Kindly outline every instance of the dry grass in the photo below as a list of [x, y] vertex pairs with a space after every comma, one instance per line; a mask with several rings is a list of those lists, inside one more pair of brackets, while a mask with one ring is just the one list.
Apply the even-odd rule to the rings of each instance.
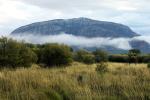
[[108, 64], [109, 72], [108, 72], [103, 75], [100, 74], [95, 71], [96, 65], [96, 64], [91, 65], [87, 65], [75, 62], [70, 66], [62, 68], [55, 68], [47, 69], [41, 68], [37, 65], [33, 65], [32, 68], [26, 69], [23, 68], [14, 70], [4, 69], [0, 71], [0, 100], [70, 100], [68, 99], [75, 100], [125, 100], [129, 99], [130, 100], [149, 100], [150, 98], [150, 71], [146, 66], [146, 64], [131, 65], [119, 63], [110, 63]]

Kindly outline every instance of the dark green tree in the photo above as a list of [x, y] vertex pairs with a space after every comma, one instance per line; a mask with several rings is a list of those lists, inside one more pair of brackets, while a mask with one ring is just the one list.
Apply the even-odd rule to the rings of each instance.
[[138, 64], [138, 57], [141, 53], [141, 51], [137, 49], [131, 49], [130, 51], [129, 49], [128, 56], [129, 64], [133, 62], [136, 64], [137, 62]]
[[107, 62], [108, 60], [108, 56], [107, 52], [99, 49], [93, 52], [93, 53], [95, 56], [95, 60], [97, 63], [102, 62]]
[[41, 49], [42, 51], [42, 59], [41, 57], [42, 62], [48, 66], [56, 66], [67, 65], [71, 63], [73, 59], [72, 58], [72, 53], [70, 47], [66, 46], [67, 45], [52, 44], [47, 44]]
[[76, 52], [75, 51], [74, 57], [75, 61], [82, 62], [87, 64], [91, 64], [95, 62], [95, 58], [93, 54], [85, 50], [80, 50]]
[[7, 67], [13, 67], [11, 68], [19, 67], [30, 67], [33, 62], [36, 62], [37, 58], [34, 52], [23, 43], [22, 42], [18, 42], [12, 39], [8, 39], [8, 38], [3, 37], [1, 38], [0, 39], [0, 66]]

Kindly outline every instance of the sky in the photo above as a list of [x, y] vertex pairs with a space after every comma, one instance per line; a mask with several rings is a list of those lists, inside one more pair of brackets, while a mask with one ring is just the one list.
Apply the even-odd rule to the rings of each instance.
[[10, 33], [15, 29], [21, 26], [35, 22], [50, 20], [55, 19], [65, 19], [72, 18], [85, 17], [103, 21], [109, 21], [124, 24], [130, 27], [137, 33], [147, 36], [148, 34], [150, 37], [150, 8], [149, 3], [150, 5], [150, 0], [0, 0], [0, 35], [7, 35]]

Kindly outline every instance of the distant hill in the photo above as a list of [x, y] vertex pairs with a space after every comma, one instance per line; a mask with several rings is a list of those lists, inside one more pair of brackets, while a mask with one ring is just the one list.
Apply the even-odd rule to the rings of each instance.
[[[121, 38], [132, 38], [136, 36], [140, 36], [140, 35], [131, 30], [129, 27], [121, 24], [111, 22], [101, 21], [94, 20], [86, 18], [75, 18], [71, 19], [58, 19], [47, 21], [34, 23], [24, 26], [18, 28], [11, 33], [11, 35], [31, 35], [29, 34], [35, 35], [39, 35], [43, 36], [50, 35], [58, 35], [62, 33], [70, 34], [75, 36], [79, 36], [91, 38], [96, 37], [101, 37], [106, 38], [104, 37]], [[140, 49], [142, 52], [146, 53], [150, 53], [150, 44], [144, 41], [134, 40], [129, 42], [132, 48]], [[112, 46], [107, 46], [103, 47], [100, 47], [112, 53], [123, 53], [127, 52], [127, 50], [123, 50]], [[99, 48], [94, 47], [90, 48], [90, 47], [85, 49], [92, 51]], [[75, 50], [81, 48], [79, 47], [73, 47]]]
[[91, 37], [132, 37], [137, 36], [139, 35], [134, 32], [127, 26], [120, 24], [110, 22], [100, 21], [90, 19], [86, 18], [74, 18], [72, 19], [59, 19], [35, 23], [20, 27], [13, 31], [12, 34], [20, 34], [18, 35], [25, 34], [33, 34], [38, 35], [36, 34], [45, 35], [54, 35], [62, 33], [71, 34], [78, 36]]
[[135, 41], [130, 41], [130, 44], [132, 48], [138, 49], [145, 53], [150, 53], [150, 44], [144, 41], [138, 40], [133, 40]]

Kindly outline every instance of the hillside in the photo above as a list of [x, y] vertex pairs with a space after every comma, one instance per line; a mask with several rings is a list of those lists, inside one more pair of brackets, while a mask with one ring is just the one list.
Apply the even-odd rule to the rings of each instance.
[[133, 37], [139, 35], [134, 32], [127, 26], [120, 24], [110, 22], [100, 21], [90, 19], [86, 18], [75, 18], [71, 19], [59, 19], [47, 21], [34, 23], [29, 25], [23, 26], [19, 28], [18, 28], [11, 33], [14, 34], [33, 34], [38, 35], [36, 34], [45, 35], [56, 35], [62, 33], [71, 34], [76, 36], [93, 37]]
[[[38, 38], [34, 38], [34, 40], [39, 41], [43, 41], [42, 39], [40, 40], [38, 36], [57, 36], [63, 33], [70, 35], [71, 35], [78, 38], [79, 36], [90, 39], [93, 38], [98, 38], [100, 37], [105, 38], [109, 37], [110, 38], [126, 38], [124, 39], [130, 38], [131, 40], [130, 42], [129, 40], [129, 46], [130, 44], [132, 48], [140, 49], [143, 53], [150, 53], [150, 44], [144, 41], [136, 40], [132, 40], [132, 38], [141, 35], [139, 35], [133, 31], [127, 26], [120, 24], [111, 22], [101, 21], [85, 18], [75, 18], [71, 19], [58, 19], [47, 21], [34, 23], [24, 26], [18, 28], [11, 33], [11, 35], [14, 35], [25, 36], [25, 39], [29, 38], [27, 37], [28, 35], [37, 36]], [[99, 48], [106, 50], [111, 53], [123, 53], [127, 52], [127, 50], [118, 48], [113, 46], [114, 45], [105, 45], [103, 47], [99, 47]], [[84, 48], [91, 51], [98, 49], [98, 48], [93, 46], [91, 47], [82, 47], [83, 48]], [[71, 45], [75, 50], [77, 49], [81, 49], [81, 48], [81, 46], [77, 46]], [[63, 39], [65, 37], [61, 37], [61, 38], [56, 41], [58, 42]], [[70, 42], [76, 42], [72, 38]], [[51, 38], [47, 39], [50, 43]], [[33, 38], [30, 36], [31, 40]], [[97, 44], [96, 42], [95, 44]]]

